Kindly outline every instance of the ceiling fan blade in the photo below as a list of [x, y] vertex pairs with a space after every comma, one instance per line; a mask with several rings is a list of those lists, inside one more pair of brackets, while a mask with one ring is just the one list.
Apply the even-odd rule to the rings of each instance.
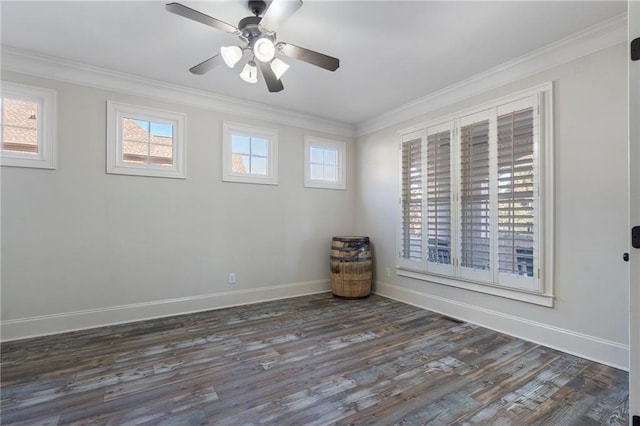
[[190, 8], [179, 3], [169, 3], [165, 6], [167, 11], [204, 24], [217, 29], [236, 35], [242, 34], [237, 28], [232, 25]]
[[268, 88], [269, 92], [278, 92], [284, 89], [284, 87], [281, 80], [277, 79], [269, 64], [261, 61], [255, 61], [259, 66], [266, 84]]
[[218, 54], [196, 65], [189, 69], [190, 72], [197, 75], [201, 75], [209, 71], [217, 66], [223, 62], [220, 54]]
[[339, 67], [340, 63], [338, 58], [333, 57], [301, 47], [282, 42], [277, 43], [277, 47], [280, 53], [288, 57], [304, 61], [330, 71], [334, 71]]
[[302, 5], [302, 0], [273, 0], [264, 13], [259, 25], [262, 32], [274, 33], [280, 25], [298, 10]]

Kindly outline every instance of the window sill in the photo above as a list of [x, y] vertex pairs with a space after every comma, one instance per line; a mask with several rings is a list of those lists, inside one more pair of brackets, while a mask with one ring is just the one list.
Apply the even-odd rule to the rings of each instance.
[[277, 178], [269, 176], [262, 177], [249, 175], [245, 175], [225, 174], [222, 179], [224, 183], [225, 182], [242, 183], [249, 184], [272, 185], [276, 186], [278, 183]]
[[56, 169], [55, 163], [52, 159], [46, 160], [40, 157], [34, 158], [20, 157], [4, 156], [0, 156], [0, 166], [18, 167], [29, 168], [52, 169]]
[[454, 287], [515, 300], [547, 307], [553, 307], [553, 295], [514, 290], [502, 287], [457, 279], [416, 271], [404, 268], [396, 267], [396, 274], [399, 276], [446, 285]]
[[305, 180], [304, 187], [309, 188], [329, 189], [334, 190], [346, 190], [346, 184], [339, 182], [322, 181], [316, 180]]
[[174, 169], [162, 169], [147, 167], [138, 167], [132, 166], [118, 165], [112, 167], [108, 165], [107, 173], [110, 174], [150, 177], [180, 179], [186, 179], [186, 175], [183, 171]]

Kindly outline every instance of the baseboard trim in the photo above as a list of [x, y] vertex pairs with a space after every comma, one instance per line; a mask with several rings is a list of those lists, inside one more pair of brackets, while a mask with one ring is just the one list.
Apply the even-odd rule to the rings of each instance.
[[629, 367], [629, 346], [593, 336], [506, 314], [450, 299], [428, 294], [382, 282], [375, 282], [376, 294], [472, 323], [500, 332], [597, 362], [627, 371]]
[[236, 306], [289, 298], [330, 291], [330, 280], [325, 280], [312, 281], [286, 284], [179, 298], [93, 309], [8, 320], [0, 322], [1, 338], [2, 342], [74, 331], [144, 320], [218, 309]]

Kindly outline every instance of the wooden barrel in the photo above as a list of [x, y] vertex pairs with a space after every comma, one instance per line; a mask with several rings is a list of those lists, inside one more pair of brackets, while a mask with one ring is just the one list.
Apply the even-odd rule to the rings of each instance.
[[369, 237], [353, 236], [344, 236], [342, 237], [333, 237], [332, 242], [330, 258], [330, 263], [332, 287], [332, 291], [334, 296], [345, 298], [363, 298], [369, 296], [371, 291], [372, 269], [372, 259], [369, 240]]

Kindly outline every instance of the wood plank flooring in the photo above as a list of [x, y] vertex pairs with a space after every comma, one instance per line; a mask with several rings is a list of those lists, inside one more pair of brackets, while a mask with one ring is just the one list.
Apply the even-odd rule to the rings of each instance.
[[560, 425], [628, 424], [628, 373], [375, 295], [362, 300], [341, 300], [328, 293], [296, 298], [6, 343], [1, 347], [1, 423], [28, 425], [80, 424], [85, 425], [248, 425], [257, 424], [280, 425], [442, 425], [457, 424], [526, 425], [531, 424]]

